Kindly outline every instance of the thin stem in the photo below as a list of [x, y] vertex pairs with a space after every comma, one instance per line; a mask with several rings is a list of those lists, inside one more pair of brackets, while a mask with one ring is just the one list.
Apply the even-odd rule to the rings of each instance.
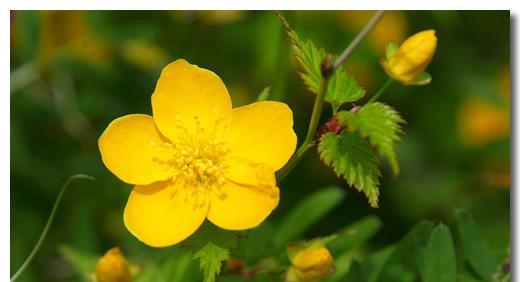
[[380, 10], [382, 11], [377, 11], [372, 18], [366, 25], [357, 35], [352, 41], [349, 45], [340, 55], [336, 60], [334, 63], [334, 69], [337, 69], [347, 58], [359, 44], [366, 36], [375, 26], [385, 14], [385, 10]]
[[394, 80], [391, 78], [389, 78], [385, 83], [378, 91], [367, 103], [367, 104], [370, 103], [375, 102], [386, 90], [392, 83]]
[[314, 146], [314, 140], [319, 123], [322, 111], [329, 80], [333, 73], [348, 57], [352, 52], [366, 36], [376, 25], [384, 14], [386, 11], [378, 11], [362, 30], [358, 34], [346, 48], [333, 64], [329, 65], [329, 69], [324, 69], [328, 74], [324, 75], [322, 70], [322, 81], [319, 92], [314, 103], [313, 110], [306, 137], [304, 141], [297, 150], [295, 154], [291, 157], [287, 163], [276, 175], [277, 182], [281, 182], [297, 164], [308, 150], [310, 148]]
[[47, 234], [54, 219], [57, 210], [63, 196], [66, 191], [72, 182], [77, 179], [81, 179], [94, 180], [94, 177], [87, 175], [81, 174], [77, 174], [70, 177], [65, 183], [61, 189], [51, 211], [50, 215], [38, 240], [32, 251], [24, 262], [16, 272], [11, 278], [10, 281], [13, 282], [17, 280], [30, 263], [40, 248]]
[[314, 139], [319, 123], [323, 107], [325, 97], [327, 89], [329, 78], [322, 78], [320, 89], [314, 103], [313, 110], [306, 137], [302, 145], [298, 149], [295, 154], [291, 157], [285, 166], [277, 173], [276, 178], [279, 183], [296, 165], [301, 159], [309, 148], [311, 148], [314, 144]]

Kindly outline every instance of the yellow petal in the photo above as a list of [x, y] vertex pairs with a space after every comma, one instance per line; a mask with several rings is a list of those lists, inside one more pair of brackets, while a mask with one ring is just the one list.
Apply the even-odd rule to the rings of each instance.
[[189, 64], [186, 60], [179, 59], [166, 66], [162, 71], [155, 90], [152, 96], [152, 104], [154, 119], [161, 132], [167, 137], [174, 142], [178, 139], [178, 134], [184, 134], [184, 129], [191, 133], [196, 132], [197, 124], [206, 131], [212, 131], [215, 126], [215, 122], [220, 120], [225, 116], [229, 114], [231, 110], [231, 101], [227, 90], [221, 79], [214, 72]]
[[295, 268], [297, 275], [304, 281], [315, 281], [322, 278], [327, 275], [330, 271], [333, 262], [333, 258], [329, 251], [324, 247], [310, 247], [303, 250], [294, 257], [292, 263]]
[[416, 77], [424, 71], [433, 58], [437, 44], [437, 39], [435, 35], [435, 30], [426, 30], [417, 33], [408, 38], [400, 47], [398, 51], [386, 62], [384, 64], [385, 69], [393, 78], [406, 84], [411, 82]]
[[114, 247], [107, 251], [98, 261], [96, 266], [95, 275], [98, 282], [131, 282], [132, 278], [129, 265], [127, 261], [121, 252], [120, 247]]
[[239, 159], [229, 160], [230, 168], [226, 176], [227, 180], [224, 184], [211, 194], [211, 202], [208, 214], [208, 219], [216, 225], [224, 229], [237, 230], [249, 229], [258, 226], [271, 212], [277, 206], [279, 199], [279, 190], [275, 183], [274, 172], [271, 168], [264, 164], [255, 164], [243, 162]]
[[156, 127], [152, 117], [144, 114], [133, 114], [118, 118], [111, 122], [100, 137], [98, 143], [103, 162], [107, 168], [119, 178], [125, 182], [138, 185], [145, 185], [157, 181], [165, 180], [169, 177], [166, 164], [171, 155], [168, 141], [160, 134]]
[[226, 138], [232, 155], [248, 159], [254, 162], [261, 163], [265, 163], [272, 167], [275, 171], [281, 168], [295, 151], [297, 139], [292, 127], [293, 123], [292, 111], [286, 104], [278, 102], [267, 101], [254, 103], [246, 106], [233, 109], [229, 126], [226, 132]]
[[187, 238], [197, 230], [204, 220], [208, 212], [209, 200], [203, 193], [193, 193], [192, 188], [187, 188], [180, 185], [173, 185], [170, 181], [156, 183], [146, 186], [136, 186], [131, 193], [124, 212], [124, 221], [126, 226], [131, 233], [144, 243], [153, 247], [164, 247], [176, 244]]

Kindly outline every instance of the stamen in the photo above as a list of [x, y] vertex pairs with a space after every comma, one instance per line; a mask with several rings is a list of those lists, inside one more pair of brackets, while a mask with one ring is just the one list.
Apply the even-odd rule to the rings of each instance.
[[229, 166], [225, 160], [226, 156], [229, 151], [223, 139], [221, 134], [215, 134], [215, 127], [209, 133], [202, 125], [199, 117], [194, 116], [194, 132], [190, 132], [178, 114], [175, 119], [179, 134], [178, 138], [174, 144], [168, 143], [163, 144], [164, 147], [170, 149], [173, 153], [173, 157], [168, 164], [171, 170], [172, 180], [176, 182], [180, 181], [188, 187], [194, 187], [192, 192], [196, 199], [196, 206], [204, 205], [207, 200], [205, 194], [211, 190], [221, 194], [220, 188], [226, 181], [223, 175]]

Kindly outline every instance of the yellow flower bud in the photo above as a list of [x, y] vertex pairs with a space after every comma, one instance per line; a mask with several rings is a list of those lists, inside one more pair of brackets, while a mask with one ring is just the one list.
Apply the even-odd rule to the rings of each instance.
[[104, 256], [100, 258], [97, 264], [95, 274], [98, 282], [131, 282], [132, 278], [129, 267], [128, 263], [122, 254], [120, 249], [118, 247], [114, 247], [107, 251]]
[[332, 266], [333, 258], [329, 251], [324, 247], [310, 247], [301, 251], [294, 257], [292, 261], [293, 267], [298, 277], [303, 281], [315, 281], [326, 276], [329, 273]]
[[437, 39], [435, 35], [435, 30], [429, 29], [415, 34], [404, 41], [401, 46], [382, 63], [385, 70], [390, 76], [404, 84], [410, 84], [421, 74], [422, 74], [432, 59], [436, 49], [437, 43]]

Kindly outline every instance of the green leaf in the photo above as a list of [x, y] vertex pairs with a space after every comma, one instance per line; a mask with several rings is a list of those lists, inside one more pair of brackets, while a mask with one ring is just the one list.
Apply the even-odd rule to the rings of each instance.
[[346, 73], [343, 67], [339, 67], [329, 81], [327, 92], [325, 98], [326, 101], [332, 104], [334, 114], [344, 103], [353, 102], [358, 100], [362, 98], [365, 94], [365, 90], [358, 84], [352, 75]]
[[268, 100], [271, 93], [271, 86], [266, 86], [258, 96], [256, 102], [264, 101]]
[[418, 75], [418, 76], [414, 78], [415, 79], [408, 84], [412, 85], [421, 86], [429, 84], [431, 82], [432, 78], [430, 74], [426, 72], [423, 72]]
[[368, 216], [342, 229], [338, 232], [334, 239], [327, 243], [327, 247], [333, 256], [342, 253], [349, 251], [355, 247], [359, 246], [365, 242], [369, 239], [380, 229], [381, 225], [381, 221], [378, 217], [374, 216]]
[[462, 210], [457, 210], [455, 214], [457, 226], [463, 249], [465, 259], [476, 273], [484, 280], [490, 280], [495, 272], [498, 268], [499, 262], [493, 251], [486, 240], [481, 233], [477, 224], [469, 212]]
[[388, 160], [395, 176], [399, 173], [399, 167], [396, 156], [395, 150], [396, 142], [400, 141], [402, 132], [401, 125], [406, 122], [401, 118], [398, 112], [391, 107], [385, 104], [378, 102], [370, 103], [362, 107], [357, 112], [344, 111], [338, 112], [337, 116], [339, 123], [354, 132], [359, 132], [361, 136], [367, 138], [380, 154]]
[[379, 160], [367, 141], [360, 136], [347, 130], [343, 130], [340, 134], [326, 133], [321, 136], [318, 146], [318, 150], [321, 158], [325, 164], [332, 167], [337, 175], [344, 177], [349, 185], [354, 187], [366, 195], [371, 206], [378, 207], [379, 184], [378, 179], [380, 175], [379, 166]]
[[[312, 92], [316, 94], [320, 91], [322, 81], [321, 64], [327, 57], [327, 52], [323, 49], [318, 47], [310, 40], [303, 42], [282, 15], [277, 14], [284, 25], [291, 45], [292, 52], [302, 69], [299, 74], [307, 88]], [[332, 104], [333, 110], [335, 113], [343, 103], [357, 101], [365, 95], [365, 90], [361, 88], [352, 76], [346, 73], [343, 67], [339, 67], [335, 72], [330, 79], [325, 97], [325, 101]]]
[[222, 262], [228, 258], [229, 258], [229, 249], [234, 249], [238, 248], [238, 239], [246, 233], [224, 230], [219, 228], [207, 221], [196, 231], [198, 232], [191, 236], [182, 244], [191, 248], [192, 250], [194, 259], [199, 259], [200, 268], [202, 269], [205, 282], [211, 282], [215, 281], [215, 275], [219, 274]]
[[202, 248], [210, 242], [223, 248], [230, 249], [234, 249], [238, 248], [238, 241], [240, 237], [245, 236], [246, 232], [231, 231], [222, 229], [219, 228], [208, 221], [205, 221], [201, 227], [196, 231], [197, 232], [190, 237], [182, 244], [191, 248], [196, 252]]
[[58, 249], [60, 254], [69, 262], [71, 263], [74, 268], [82, 277], [86, 279], [90, 273], [94, 272], [99, 257], [94, 255], [83, 252], [67, 245], [61, 245]]
[[344, 197], [344, 192], [341, 188], [332, 186], [330, 187], [322, 188], [310, 195], [300, 202], [283, 218], [274, 238], [277, 248], [283, 247], [291, 241], [297, 239], [313, 224], [319, 220], [342, 201]]
[[385, 54], [386, 60], [388, 60], [398, 51], [399, 47], [396, 43], [392, 42], [387, 45]]
[[211, 242], [209, 242], [194, 254], [194, 259], [199, 259], [200, 263], [200, 267], [203, 273], [204, 282], [214, 282], [216, 277], [221, 271], [222, 262], [230, 258], [230, 254], [228, 249], [222, 248], [216, 245]]
[[383, 266], [381, 273], [376, 281], [383, 282], [410, 282], [414, 281], [418, 273], [417, 256], [427, 244], [434, 225], [430, 222], [420, 222], [398, 243], [395, 249]]
[[286, 19], [281, 14], [275, 13], [284, 25], [291, 46], [292, 52], [302, 69], [299, 73], [304, 83], [310, 91], [316, 94], [319, 92], [322, 79], [320, 63], [326, 58], [327, 54], [324, 49], [316, 47], [310, 39], [304, 42], [300, 39], [296, 32], [292, 29]]
[[456, 276], [457, 266], [452, 237], [449, 228], [442, 224], [441, 224], [435, 228], [425, 249], [422, 264], [421, 274], [423, 282], [435, 282], [439, 281], [448, 282], [456, 282]]
[[365, 281], [360, 262], [356, 260], [353, 260], [350, 265], [350, 268], [345, 280], [346, 282], [350, 282]]

